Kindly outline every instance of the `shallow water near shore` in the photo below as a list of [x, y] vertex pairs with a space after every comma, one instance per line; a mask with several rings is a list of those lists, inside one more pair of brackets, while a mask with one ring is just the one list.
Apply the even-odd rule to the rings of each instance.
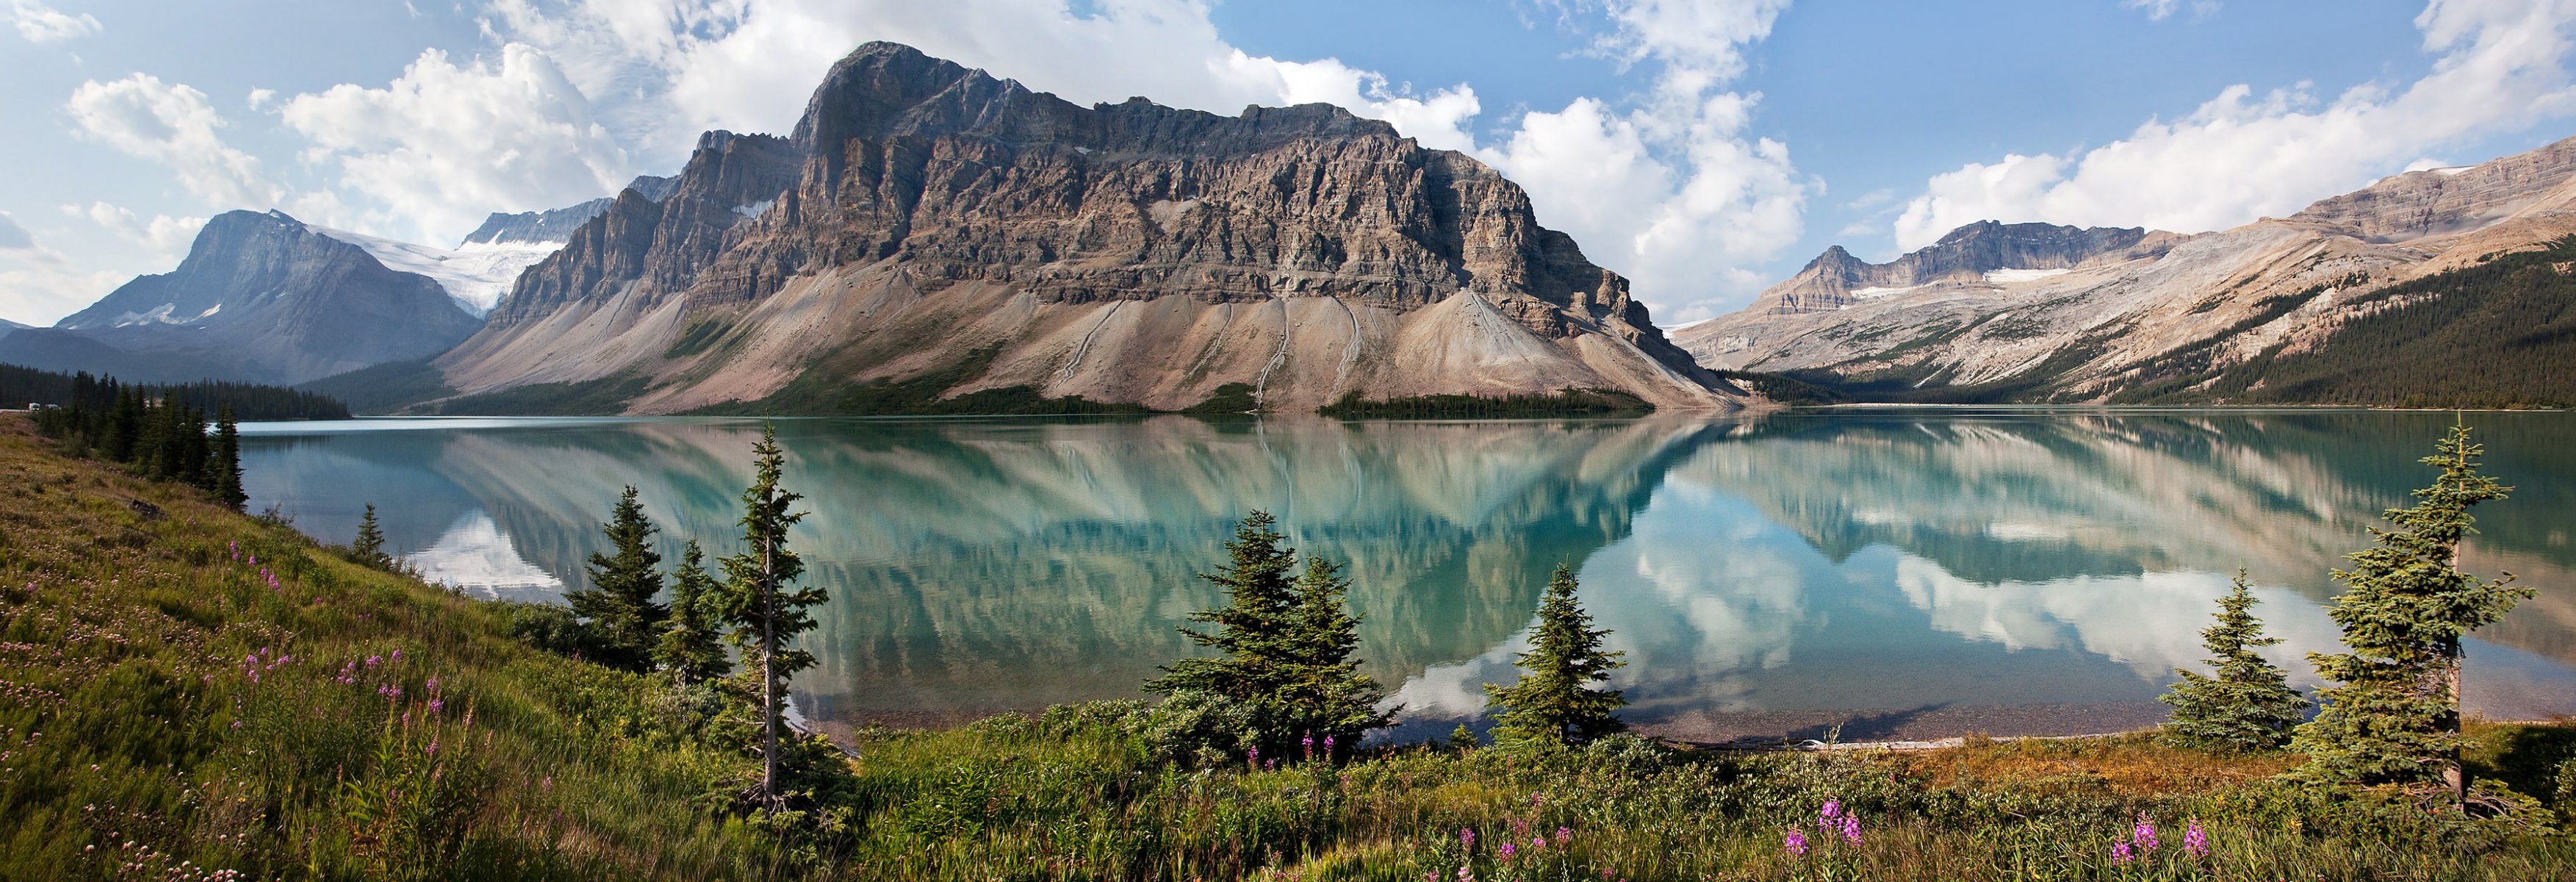
[[[1193, 647], [1175, 628], [1222, 596], [1194, 573], [1219, 566], [1234, 522], [1252, 508], [1272, 511], [1295, 547], [1346, 566], [1366, 665], [1404, 708], [1396, 738], [1422, 738], [1478, 717], [1482, 683], [1506, 680], [1549, 569], [1574, 565], [1588, 607], [1630, 664], [1617, 673], [1635, 725], [1683, 741], [1835, 736], [1847, 740], [2114, 731], [2154, 723], [2172, 667], [2198, 664], [2199, 632], [2236, 568], [2248, 570], [2276, 645], [2267, 653], [2309, 688], [2305, 653], [2335, 648], [2329, 571], [2434, 472], [2417, 462], [2455, 417], [2447, 413], [1946, 408], [1703, 418], [1348, 423], [1315, 418], [776, 420], [792, 488], [807, 495], [794, 544], [831, 598], [806, 642], [821, 663], [797, 682], [797, 703], [826, 731], [873, 722], [926, 725], [1086, 699], [1140, 697], [1135, 685]], [[714, 556], [730, 553], [760, 421], [706, 418], [472, 418], [246, 424], [243, 460], [253, 511], [274, 507], [324, 542], [348, 542], [364, 504], [375, 503], [390, 547], [429, 577], [486, 596], [544, 600], [582, 583], [585, 556], [605, 547], [597, 527], [624, 485], [637, 485], [670, 562], [693, 536]], [[2486, 576], [2510, 570], [2540, 595], [2472, 640], [2465, 692], [2471, 712], [2505, 720], [2576, 713], [2576, 414], [2467, 414], [2512, 499], [2484, 505], [2463, 565]]]

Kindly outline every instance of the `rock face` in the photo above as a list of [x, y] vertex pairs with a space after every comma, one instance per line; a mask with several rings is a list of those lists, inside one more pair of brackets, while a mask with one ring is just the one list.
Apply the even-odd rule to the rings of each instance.
[[[605, 212], [616, 197], [603, 197], [568, 207], [537, 212], [491, 213], [485, 222], [461, 241], [460, 247], [517, 243], [563, 243], [583, 224]], [[639, 176], [625, 188], [636, 191], [649, 201], [660, 201], [668, 196], [676, 184], [676, 177]]]
[[468, 392], [641, 374], [652, 382], [629, 409], [659, 413], [766, 396], [792, 381], [839, 383], [920, 375], [992, 348], [991, 367], [948, 392], [1010, 386], [1167, 408], [1197, 404], [1225, 383], [1250, 383], [1268, 409], [1308, 409], [1345, 395], [1545, 392], [1567, 387], [1616, 387], [1666, 406], [1727, 407], [1735, 403], [1655, 328], [1620, 276], [1588, 263], [1568, 236], [1539, 227], [1520, 188], [1463, 154], [1423, 149], [1386, 126], [1325, 105], [1249, 109], [1234, 117], [1165, 108], [1142, 99], [1084, 108], [894, 44], [866, 45], [833, 67], [790, 138], [709, 132], [663, 201], [630, 190], [572, 235], [566, 249], [527, 272], [482, 332], [439, 361], [451, 386]]
[[2079, 228], [2038, 223], [2010, 224], [1986, 221], [1955, 229], [1935, 244], [1885, 264], [1870, 264], [1833, 245], [1795, 276], [1764, 291], [1754, 306], [1778, 315], [1838, 310], [1858, 300], [1883, 296], [1930, 283], [1981, 283], [1989, 273], [2064, 270], [2100, 260], [2124, 260], [2158, 255], [2180, 237], [2136, 228]]
[[1990, 400], [2126, 401], [2151, 388], [2173, 400], [2229, 400], [2211, 381], [2233, 364], [2311, 350], [2344, 325], [2392, 305], [2372, 295], [2389, 287], [2545, 243], [2576, 230], [2576, 137], [2476, 166], [2405, 173], [2315, 204], [2292, 216], [2194, 236], [2157, 232], [1982, 223], [1960, 228], [1935, 245], [1885, 265], [1870, 265], [1834, 248], [1744, 310], [1677, 331], [1676, 340], [1710, 368], [1806, 372], [1889, 390], [1980, 388]]
[[141, 276], [50, 329], [14, 332], [0, 339], [0, 360], [50, 369], [111, 373], [130, 380], [190, 380], [207, 377], [290, 384], [385, 361], [421, 358], [445, 351], [481, 324], [431, 278], [391, 270], [364, 249], [321, 232], [279, 212], [232, 211], [216, 216], [200, 231], [187, 258], [172, 273]]

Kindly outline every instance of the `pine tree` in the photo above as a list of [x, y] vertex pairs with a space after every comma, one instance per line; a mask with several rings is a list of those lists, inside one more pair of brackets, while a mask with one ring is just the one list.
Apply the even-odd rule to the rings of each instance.
[[2276, 748], [2285, 742], [2290, 729], [2301, 721], [2309, 702], [2297, 691], [2287, 686], [2284, 672], [2257, 653], [2256, 648], [2278, 644], [2281, 640], [2263, 635], [2261, 623], [2250, 611], [2256, 602], [2244, 571], [2238, 571], [2227, 596], [2221, 598], [2214, 624], [2201, 632], [2215, 678], [2179, 668], [2174, 672], [2183, 678], [2158, 700], [2173, 706], [2172, 719], [2163, 727], [2166, 737], [2178, 743], [2207, 748], [2248, 751]]
[[599, 640], [601, 663], [637, 672], [649, 670], [663, 620], [668, 617], [668, 609], [653, 601], [662, 589], [662, 578], [657, 568], [661, 557], [652, 549], [651, 538], [658, 528], [643, 513], [636, 488], [627, 485], [602, 530], [611, 543], [613, 554], [591, 553], [587, 569], [591, 587], [564, 595], [574, 614], [586, 619]]
[[1295, 563], [1295, 550], [1280, 546], [1284, 537], [1273, 529], [1275, 518], [1257, 509], [1239, 523], [1233, 539], [1226, 543], [1230, 563], [1220, 572], [1199, 576], [1224, 588], [1229, 600], [1225, 607], [1192, 613], [1191, 621], [1218, 626], [1212, 633], [1184, 627], [1179, 629], [1195, 643], [1219, 649], [1221, 656], [1183, 659], [1164, 667], [1165, 675], [1144, 683], [1144, 690], [1169, 695], [1195, 691], [1243, 701], [1273, 697], [1289, 685], [1293, 675], [1284, 661], [1299, 599], [1288, 575]]
[[780, 489], [784, 457], [775, 443], [775, 428], [765, 428], [761, 441], [755, 446], [756, 478], [742, 496], [745, 551], [721, 560], [728, 577], [725, 610], [735, 640], [758, 665], [759, 684], [757, 700], [762, 716], [763, 798], [773, 812], [781, 805], [778, 787], [781, 769], [779, 737], [787, 677], [814, 664], [810, 652], [779, 648], [815, 625], [807, 609], [826, 601], [825, 592], [818, 588], [789, 589], [802, 573], [801, 558], [785, 546], [787, 531], [804, 516], [788, 510], [802, 495]]
[[2404, 784], [2443, 783], [2457, 800], [2465, 796], [2466, 780], [2459, 764], [2461, 637], [2499, 618], [2532, 590], [2472, 576], [2457, 569], [2457, 546], [2472, 529], [2471, 505], [2504, 497], [2509, 488], [2478, 472], [2477, 459], [2482, 453], [2465, 426], [2454, 426], [2424, 463], [2442, 469], [2434, 484], [2414, 492], [2418, 505], [2384, 512], [2394, 530], [2371, 529], [2380, 546], [2352, 554], [2353, 569], [2333, 573], [2348, 589], [2328, 612], [2341, 628], [2347, 653], [2309, 655], [2319, 674], [2339, 684], [2320, 690], [2321, 713], [2294, 731], [2291, 749], [2308, 755], [2308, 761], [2288, 774], [2317, 783]]
[[218, 410], [215, 439], [209, 461], [211, 475], [210, 488], [219, 502], [237, 512], [243, 511], [248, 497], [243, 488], [238, 423], [234, 409], [230, 403], [225, 403]]
[[1358, 673], [1360, 661], [1351, 657], [1358, 644], [1358, 618], [1342, 608], [1350, 583], [1339, 575], [1339, 567], [1319, 557], [1308, 556], [1305, 569], [1295, 584], [1295, 609], [1283, 645], [1290, 683], [1280, 696], [1289, 709], [1291, 722], [1304, 737], [1333, 738], [1337, 749], [1354, 745], [1364, 731], [1386, 725], [1390, 717], [1375, 710], [1385, 693], [1370, 677]]
[[379, 569], [392, 569], [392, 557], [383, 551], [384, 539], [378, 523], [373, 505], [367, 504], [358, 531], [351, 545], [351, 555], [360, 564]]
[[1600, 644], [1608, 630], [1590, 628], [1591, 616], [1581, 608], [1575, 594], [1579, 585], [1567, 566], [1559, 564], [1543, 597], [1532, 636], [1532, 649], [1515, 657], [1523, 675], [1508, 688], [1487, 684], [1488, 708], [1497, 711], [1494, 733], [1497, 745], [1524, 748], [1584, 743], [1626, 728], [1613, 714], [1626, 703], [1622, 691], [1588, 689], [1591, 683], [1607, 680], [1609, 671], [1624, 665], [1621, 652], [1604, 652]]
[[720, 642], [721, 633], [716, 620], [722, 600], [721, 587], [702, 567], [702, 552], [696, 540], [687, 541], [679, 567], [673, 573], [669, 616], [656, 646], [655, 659], [680, 683], [685, 684], [721, 678], [731, 672], [731, 665]]

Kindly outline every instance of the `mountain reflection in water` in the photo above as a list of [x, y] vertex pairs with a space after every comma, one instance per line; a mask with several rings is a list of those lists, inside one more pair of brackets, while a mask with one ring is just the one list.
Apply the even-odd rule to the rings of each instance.
[[[1631, 663], [1617, 673], [1635, 722], [1678, 737], [1915, 735], [1940, 731], [2082, 731], [2152, 722], [2171, 667], [2197, 664], [2199, 631], [2233, 570], [2247, 569], [2280, 644], [2267, 652], [2306, 685], [2304, 654], [2333, 648], [2328, 571], [2369, 540], [2365, 528], [2432, 474], [2417, 462], [2451, 416], [2401, 413], [1909, 411], [1701, 419], [1352, 423], [1297, 417], [1254, 421], [778, 420], [807, 517], [792, 540], [832, 599], [806, 643], [821, 663], [799, 681], [799, 704], [826, 726], [953, 719], [1074, 700], [1139, 697], [1135, 685], [1193, 647], [1175, 628], [1222, 596], [1195, 573], [1219, 566], [1235, 521], [1252, 508], [1271, 510], [1294, 546], [1347, 566], [1366, 664], [1407, 709], [1403, 736], [1444, 730], [1482, 708], [1481, 683], [1506, 679], [1546, 573], [1561, 561], [1578, 568], [1587, 604]], [[245, 463], [255, 510], [274, 504], [325, 541], [347, 541], [363, 503], [376, 502], [392, 548], [436, 578], [511, 597], [576, 588], [619, 488], [636, 485], [673, 561], [684, 537], [729, 554], [757, 421], [701, 419], [268, 423], [247, 428]], [[2576, 712], [2576, 555], [2565, 534], [2576, 420], [2561, 414], [2477, 414], [2491, 472], [2519, 489], [2484, 508], [2469, 566], [2518, 572], [2542, 594], [2472, 644], [2471, 709], [2517, 717]]]

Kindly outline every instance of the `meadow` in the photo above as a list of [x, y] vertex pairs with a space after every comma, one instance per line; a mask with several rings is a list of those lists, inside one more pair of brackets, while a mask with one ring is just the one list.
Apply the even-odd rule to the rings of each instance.
[[2273, 777], [2301, 760], [2288, 752], [2219, 753], [2171, 747], [2146, 732], [2093, 740], [1968, 742], [1942, 751], [1687, 751], [1624, 735], [1572, 749], [1531, 751], [1442, 743], [1211, 760], [1169, 755], [1149, 704], [1098, 702], [932, 730], [862, 729], [840, 748], [805, 741], [800, 809], [775, 818], [745, 808], [760, 767], [741, 726], [706, 691], [538, 650], [513, 634], [521, 609], [469, 599], [311, 542], [280, 519], [237, 515], [193, 488], [55, 454], [18, 416], [0, 421], [0, 879], [1304, 879], [1308, 880], [2565, 879], [2576, 873], [2576, 726], [2474, 725], [2467, 760], [2479, 784], [2470, 812], [2409, 794], [2295, 786]]

